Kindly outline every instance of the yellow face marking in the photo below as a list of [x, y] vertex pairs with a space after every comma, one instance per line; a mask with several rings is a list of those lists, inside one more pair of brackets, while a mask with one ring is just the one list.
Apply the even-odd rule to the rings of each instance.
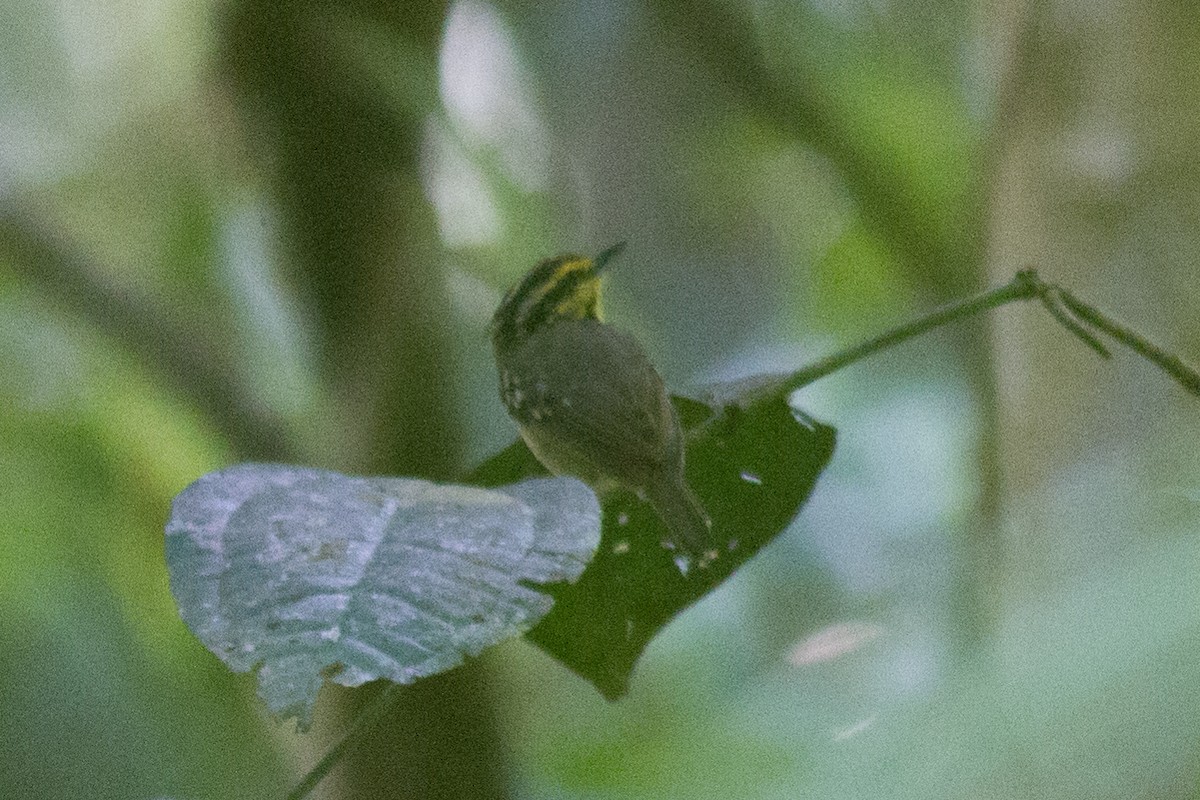
[[499, 346], [514, 342], [553, 320], [599, 318], [600, 276], [595, 272], [593, 260], [575, 255], [565, 255], [554, 259], [547, 259], [533, 268], [518, 285], [509, 291], [493, 319], [491, 329], [494, 342]]
[[578, 282], [571, 293], [555, 305], [555, 316], [579, 319], [593, 317], [598, 319], [600, 307], [600, 279], [591, 275], [577, 279]]
[[517, 315], [517, 319], [528, 319], [536, 309], [548, 302], [552, 303], [553, 317], [581, 318], [592, 316], [597, 309], [599, 296], [599, 278], [591, 275], [592, 261], [585, 258], [574, 258], [563, 262], [539, 284], [532, 288], [522, 300]]

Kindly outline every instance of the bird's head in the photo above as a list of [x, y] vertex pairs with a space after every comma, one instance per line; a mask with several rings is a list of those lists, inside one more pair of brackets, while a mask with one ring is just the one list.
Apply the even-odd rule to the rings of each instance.
[[494, 316], [490, 328], [494, 345], [500, 350], [521, 342], [532, 334], [553, 323], [565, 320], [600, 319], [600, 283], [603, 270], [624, 248], [624, 242], [605, 250], [593, 260], [573, 253], [540, 261], [506, 294]]

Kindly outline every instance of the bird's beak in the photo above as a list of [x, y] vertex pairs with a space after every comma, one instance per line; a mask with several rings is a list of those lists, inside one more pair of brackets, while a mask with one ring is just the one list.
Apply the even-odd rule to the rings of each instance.
[[599, 275], [609, 262], [613, 260], [620, 255], [626, 246], [626, 242], [620, 242], [605, 250], [594, 258], [591, 272], [595, 275]]

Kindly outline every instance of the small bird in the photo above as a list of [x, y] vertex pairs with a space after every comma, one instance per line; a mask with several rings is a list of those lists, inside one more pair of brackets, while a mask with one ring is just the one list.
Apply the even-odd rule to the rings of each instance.
[[604, 267], [625, 248], [623, 242], [591, 259], [570, 253], [541, 261], [504, 297], [492, 320], [490, 331], [499, 374], [501, 398], [529, 448], [551, 473], [578, 477], [601, 496], [615, 489], [629, 490], [652, 505], [668, 530], [670, 544], [701, 565], [715, 558], [710, 519], [684, 479], [684, 441], [680, 423], [660, 376], [635, 338], [599, 319], [600, 279]]

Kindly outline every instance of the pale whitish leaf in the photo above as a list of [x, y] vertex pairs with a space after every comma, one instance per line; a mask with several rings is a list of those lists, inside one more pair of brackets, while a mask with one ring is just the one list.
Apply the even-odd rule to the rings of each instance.
[[563, 478], [530, 480], [493, 490], [399, 478], [355, 478], [328, 471], [283, 465], [245, 464], [203, 476], [176, 497], [167, 529], [166, 551], [172, 590], [185, 622], [203, 643], [235, 671], [258, 671], [260, 694], [274, 713], [307, 724], [323, 677], [349, 687], [383, 677], [403, 684], [450, 668], [491, 645], [527, 630], [551, 609], [552, 599], [529, 585], [575, 580], [592, 557], [600, 536], [600, 510], [593, 494], [581, 482]]

